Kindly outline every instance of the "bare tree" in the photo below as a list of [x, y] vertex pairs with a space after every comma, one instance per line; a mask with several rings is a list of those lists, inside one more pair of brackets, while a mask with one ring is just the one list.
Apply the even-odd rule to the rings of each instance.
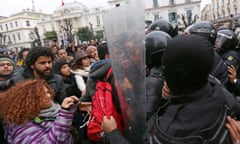
[[64, 32], [66, 33], [68, 41], [72, 42], [74, 40], [74, 36], [72, 31], [73, 29], [73, 25], [71, 19], [65, 19], [64, 21], [64, 25], [61, 26]]
[[181, 18], [184, 24], [185, 28], [186, 28], [190, 25], [196, 22], [198, 17], [197, 13], [196, 15], [195, 13], [194, 18], [192, 18], [192, 14], [190, 14], [187, 18], [187, 22], [184, 15], [182, 13]]
[[33, 47], [38, 46], [42, 46], [41, 40], [40, 37], [38, 30], [37, 26], [36, 28], [35, 26], [34, 30], [29, 33], [30, 36], [33, 41], [32, 42]]

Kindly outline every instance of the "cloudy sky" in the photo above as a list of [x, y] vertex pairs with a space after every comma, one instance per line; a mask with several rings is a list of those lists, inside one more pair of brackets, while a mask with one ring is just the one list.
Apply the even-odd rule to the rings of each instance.
[[[0, 12], [0, 16], [8, 16], [15, 13], [27, 8], [32, 8], [32, 1], [34, 1], [35, 9], [38, 10], [42, 9], [42, 12], [49, 13], [51, 13], [56, 9], [61, 6], [62, 0], [0, 0], [1, 5]], [[107, 6], [107, 0], [63, 0], [64, 2], [64, 3], [76, 1], [80, 2], [88, 6], [88, 7]], [[211, 0], [202, 0], [202, 6], [209, 2]]]

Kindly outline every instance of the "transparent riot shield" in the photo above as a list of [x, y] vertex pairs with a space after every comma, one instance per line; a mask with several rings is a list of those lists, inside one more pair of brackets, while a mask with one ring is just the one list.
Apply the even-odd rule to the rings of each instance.
[[146, 112], [145, 108], [146, 104], [145, 83], [145, 62], [144, 45], [143, 41], [144, 37], [144, 30], [145, 26], [144, 21], [145, 15], [145, 11], [144, 5], [141, 0], [130, 0], [128, 4], [117, 7], [107, 12], [104, 16], [105, 35], [106, 35], [108, 45], [110, 54], [110, 58], [112, 59], [112, 64], [115, 81], [117, 88], [118, 96], [121, 107], [122, 114], [124, 122], [124, 135], [128, 140], [132, 144], [143, 144], [143, 139], [142, 139], [144, 131], [146, 128]]

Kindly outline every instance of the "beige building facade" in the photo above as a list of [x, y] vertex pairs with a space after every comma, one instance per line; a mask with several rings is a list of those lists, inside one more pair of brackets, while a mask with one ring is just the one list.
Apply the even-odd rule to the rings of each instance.
[[33, 10], [27, 9], [25, 9], [18, 13], [11, 15], [8, 17], [1, 17], [0, 20], [0, 45], [2, 45], [2, 47], [6, 47], [11, 50], [16, 51], [18, 51], [23, 48], [30, 48], [33, 40], [34, 35], [30, 35], [34, 32], [35, 27], [37, 27], [37, 23], [46, 17], [50, 16], [49, 15], [43, 13], [39, 11], [39, 12]]
[[[172, 24], [176, 26], [184, 28], [185, 26], [183, 21], [182, 18], [184, 16], [187, 23], [189, 22], [189, 23], [200, 20], [200, 6], [201, 0], [141, 0], [144, 2], [145, 6], [145, 20], [148, 21], [154, 21], [158, 19], [164, 19], [168, 21]], [[119, 5], [125, 4], [129, 2], [128, 0], [109, 0], [108, 2], [111, 8], [112, 7], [116, 7], [114, 6], [121, 4]]]
[[238, 25], [240, 24], [240, 0], [211, 0], [211, 1], [209, 4], [205, 6], [201, 12], [201, 19], [203, 20], [207, 20], [212, 22], [216, 25], [221, 26], [219, 25], [224, 25], [229, 26], [233, 28]]
[[[67, 45], [69, 43], [67, 35], [65, 30], [63, 28], [67, 26], [67, 22], [72, 25], [71, 31], [74, 36], [75, 43], [79, 44], [83, 41], [78, 37], [77, 32], [79, 28], [88, 27], [89, 29], [92, 33], [94, 35], [98, 34], [99, 35], [103, 35], [103, 29], [104, 31], [103, 22], [103, 15], [105, 11], [105, 9], [100, 7], [98, 8], [92, 8], [90, 9], [86, 6], [81, 3], [75, 1], [73, 2], [67, 3], [62, 7], [57, 8], [51, 16], [50, 18], [43, 20], [42, 21], [38, 23], [39, 32], [43, 41], [45, 38], [44, 33], [48, 31], [56, 31], [57, 35], [57, 38], [60, 43], [63, 42], [62, 44]], [[48, 43], [44, 42], [46, 46]]]

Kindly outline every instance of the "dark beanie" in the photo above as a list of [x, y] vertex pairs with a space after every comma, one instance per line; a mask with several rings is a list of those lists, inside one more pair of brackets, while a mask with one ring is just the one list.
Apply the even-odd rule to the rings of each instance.
[[68, 64], [66, 61], [61, 60], [56, 62], [55, 63], [53, 67], [55, 73], [60, 74], [60, 70], [63, 65]]
[[172, 93], [176, 95], [190, 93], [199, 89], [206, 84], [208, 80], [208, 76], [213, 65], [214, 57], [214, 52], [211, 43], [206, 39], [198, 35], [189, 35], [185, 36], [178, 36], [173, 39], [170, 42], [164, 53], [163, 59], [164, 71], [165, 78], [168, 85]]
[[12, 58], [7, 55], [0, 55], [0, 61], [6, 61], [10, 62], [14, 67], [15, 65], [15, 63]]

